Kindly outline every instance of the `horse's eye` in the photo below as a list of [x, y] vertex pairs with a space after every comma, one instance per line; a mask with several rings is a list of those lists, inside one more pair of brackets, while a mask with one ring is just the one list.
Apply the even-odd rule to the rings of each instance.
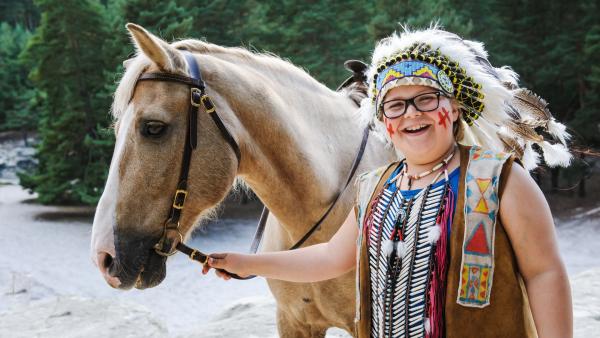
[[167, 131], [167, 126], [165, 123], [158, 121], [147, 121], [143, 123], [142, 130], [142, 134], [147, 137], [154, 138], [158, 138], [165, 134], [166, 129]]

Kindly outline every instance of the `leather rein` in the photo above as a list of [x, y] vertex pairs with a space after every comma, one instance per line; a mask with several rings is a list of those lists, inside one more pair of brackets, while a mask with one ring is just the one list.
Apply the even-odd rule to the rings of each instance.
[[[190, 91], [190, 101], [188, 111], [188, 123], [182, 161], [178, 183], [168, 217], [164, 223], [162, 236], [154, 246], [155, 252], [162, 256], [171, 256], [178, 251], [184, 253], [191, 259], [203, 264], [207, 264], [208, 255], [188, 246], [183, 243], [183, 236], [180, 231], [180, 220], [188, 193], [187, 186], [191, 157], [197, 146], [197, 124], [198, 114], [201, 107], [209, 114], [221, 133], [226, 142], [230, 145], [236, 156], [239, 168], [241, 154], [239, 146], [220, 118], [211, 99], [206, 93], [206, 88], [197, 61], [190, 52], [183, 52], [189, 68], [189, 77], [176, 74], [157, 72], [142, 74], [137, 81], [164, 81], [180, 83], [187, 85]], [[324, 214], [289, 250], [297, 249], [308, 240], [311, 236], [320, 226], [332, 210], [351, 181], [357, 169], [365, 150], [369, 134], [368, 125], [364, 130], [360, 147], [344, 186]], [[269, 212], [265, 205], [262, 212], [249, 253], [256, 253], [260, 244]], [[242, 277], [220, 269], [235, 279], [246, 280], [257, 276]], [[173, 242], [177, 243], [173, 249]]]

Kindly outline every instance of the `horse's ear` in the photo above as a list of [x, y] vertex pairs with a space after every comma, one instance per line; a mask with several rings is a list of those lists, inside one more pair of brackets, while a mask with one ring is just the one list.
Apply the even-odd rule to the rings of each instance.
[[163, 70], [172, 72], [178, 69], [184, 68], [185, 62], [180, 52], [171, 46], [166, 42], [150, 33], [140, 26], [129, 22], [126, 27], [130, 33], [134, 42], [138, 49], [142, 51], [147, 57]]

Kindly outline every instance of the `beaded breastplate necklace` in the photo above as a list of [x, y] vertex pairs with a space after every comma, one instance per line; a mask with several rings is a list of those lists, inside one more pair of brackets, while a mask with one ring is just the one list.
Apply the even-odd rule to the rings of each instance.
[[[374, 201], [372, 211], [367, 220], [368, 246], [370, 270], [372, 309], [372, 337], [443, 337], [443, 322], [442, 317], [445, 294], [445, 281], [448, 262], [447, 247], [448, 222], [453, 214], [454, 198], [448, 179], [447, 165], [455, 152], [455, 148], [451, 154], [432, 170], [412, 177], [407, 174], [407, 166], [403, 161], [399, 165], [400, 171], [396, 176], [388, 181]], [[410, 181], [426, 176], [442, 168], [430, 185], [411, 196], [403, 196], [400, 187], [403, 177], [407, 176]], [[444, 184], [435, 184], [443, 174], [445, 179]]]

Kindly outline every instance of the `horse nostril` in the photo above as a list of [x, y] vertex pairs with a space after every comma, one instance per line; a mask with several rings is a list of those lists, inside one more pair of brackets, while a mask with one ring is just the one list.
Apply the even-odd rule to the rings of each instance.
[[106, 254], [104, 257], [102, 264], [105, 267], [110, 267], [113, 262], [113, 259], [111, 255], [110, 254]]
[[115, 261], [113, 257], [108, 253], [106, 252], [100, 252], [98, 255], [98, 261], [100, 269], [103, 274], [112, 276], [114, 277], [116, 271], [115, 270]]

